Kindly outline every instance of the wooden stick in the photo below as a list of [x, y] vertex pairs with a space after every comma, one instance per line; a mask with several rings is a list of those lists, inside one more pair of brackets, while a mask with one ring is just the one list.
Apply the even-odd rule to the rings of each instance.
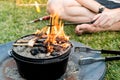
[[33, 47], [35, 43], [37, 40], [38, 39], [40, 38], [38, 37], [36, 37], [34, 38], [30, 40], [29, 39], [28, 46]]
[[25, 44], [18, 43], [14, 43], [13, 46], [28, 46], [27, 42], [26, 44], [24, 43]]
[[26, 40], [20, 39], [22, 40], [19, 40], [15, 43], [28, 43], [29, 41], [30, 40]]
[[51, 53], [47, 53], [46, 56], [50, 56]]
[[[32, 47], [28, 45], [28, 43], [14, 43], [13, 46], [25, 46]], [[37, 47], [38, 46], [43, 46], [44, 48], [44, 45], [42, 44], [36, 43], [35, 42], [33, 46]]]
[[29, 24], [34, 23], [45, 20], [49, 20], [50, 18], [49, 14], [48, 16], [44, 16], [37, 19], [33, 20], [27, 23]]
[[[94, 19], [94, 21], [81, 23], [66, 23], [63, 25], [75, 25], [88, 24], [92, 24], [96, 21]], [[46, 26], [55, 26], [50, 24], [49, 24]]]
[[52, 22], [52, 15], [50, 18], [50, 34], [52, 31], [52, 25], [53, 27]]
[[[39, 39], [39, 37], [34, 37], [33, 39], [29, 40], [24, 40], [26, 41], [22, 40], [20, 40], [16, 41], [19, 43], [16, 43], [12, 45], [15, 46], [26, 46], [33, 47], [37, 39]], [[24, 43], [20, 43], [18, 42], [22, 42]]]

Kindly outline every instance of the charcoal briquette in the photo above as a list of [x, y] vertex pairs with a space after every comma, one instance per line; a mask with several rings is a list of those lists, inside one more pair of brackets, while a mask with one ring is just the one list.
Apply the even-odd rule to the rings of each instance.
[[35, 49], [31, 49], [31, 51], [30, 51], [32, 55], [37, 55], [39, 52], [38, 48], [33, 48]]

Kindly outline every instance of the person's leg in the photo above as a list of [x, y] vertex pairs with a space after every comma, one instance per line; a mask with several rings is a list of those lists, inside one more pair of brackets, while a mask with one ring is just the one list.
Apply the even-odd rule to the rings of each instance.
[[[113, 25], [106, 28], [95, 27], [95, 26], [91, 24], [92, 25], [88, 24], [77, 25], [75, 29], [75, 33], [78, 35], [80, 35], [84, 33], [92, 33], [104, 31], [120, 31], [120, 22], [118, 22], [114, 24]], [[120, 8], [120, 3], [115, 3], [111, 1], [103, 0], [96, 0], [96, 1], [110, 9], [119, 8]]]
[[[56, 13], [57, 12], [60, 16], [62, 19], [69, 21], [76, 22], [74, 23], [82, 22], [86, 22], [91, 21], [91, 20], [95, 14], [87, 9], [83, 7], [74, 0], [68, 0], [70, 1], [66, 0], [49, 0], [48, 3], [47, 9], [50, 14]], [[84, 24], [76, 26], [75, 31], [75, 33], [79, 35], [85, 33], [92, 33], [104, 31], [120, 31], [120, 22], [113, 24], [111, 27], [105, 28], [96, 27], [91, 24], [92, 25], [86, 24]], [[110, 5], [114, 4], [110, 2], [110, 4], [107, 4], [109, 9], [109, 7], [112, 8], [114, 8], [114, 6], [110, 6], [108, 5], [112, 4]], [[101, 0], [96, 0], [99, 1]], [[106, 0], [102, 0], [104, 1]]]
[[58, 13], [58, 14], [62, 19], [76, 23], [82, 22], [86, 22], [91, 21], [93, 17], [95, 14], [87, 9], [83, 7], [77, 2], [74, 0], [68, 0], [70, 1], [66, 0], [49, 0], [48, 3], [47, 9], [50, 14]]

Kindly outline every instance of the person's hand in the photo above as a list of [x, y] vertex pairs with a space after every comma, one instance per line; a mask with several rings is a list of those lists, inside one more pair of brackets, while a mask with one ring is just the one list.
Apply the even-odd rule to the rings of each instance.
[[113, 9], [109, 10], [111, 9], [107, 9], [105, 10], [101, 13], [96, 15], [97, 16], [94, 16], [93, 20], [97, 20], [93, 23], [94, 26], [99, 27], [103, 27], [104, 28], [109, 27], [113, 24], [119, 21], [120, 20], [119, 11], [120, 10], [115, 9]]

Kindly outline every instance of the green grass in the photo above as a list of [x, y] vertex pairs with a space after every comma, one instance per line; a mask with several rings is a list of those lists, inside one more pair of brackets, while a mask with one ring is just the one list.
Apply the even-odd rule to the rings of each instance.
[[[1, 44], [4, 43], [8, 42], [13, 41], [27, 34], [31, 34], [35, 32], [36, 30], [36, 29], [44, 27], [48, 21], [45, 21], [37, 23], [31, 24], [27, 24], [27, 22], [28, 22], [35, 19], [45, 15], [47, 15], [46, 9], [45, 7], [41, 7], [41, 13], [37, 13], [35, 9], [35, 7], [20, 7], [15, 5], [15, 1], [13, 0], [0, 0], [0, 42]], [[74, 32], [74, 26], [65, 26], [65, 31], [67, 35], [69, 35], [71, 40], [74, 40], [82, 43], [96, 49], [112, 49], [119, 50], [120, 48], [120, 32], [102, 32], [91, 34], [86, 34], [79, 36], [77, 36]], [[105, 80], [120, 80], [120, 61], [114, 61], [112, 62], [107, 62], [106, 64], [107, 68], [106, 77], [105, 75]], [[48, 0], [44, 1], [46, 2]], [[106, 56], [108, 56], [107, 54]]]

